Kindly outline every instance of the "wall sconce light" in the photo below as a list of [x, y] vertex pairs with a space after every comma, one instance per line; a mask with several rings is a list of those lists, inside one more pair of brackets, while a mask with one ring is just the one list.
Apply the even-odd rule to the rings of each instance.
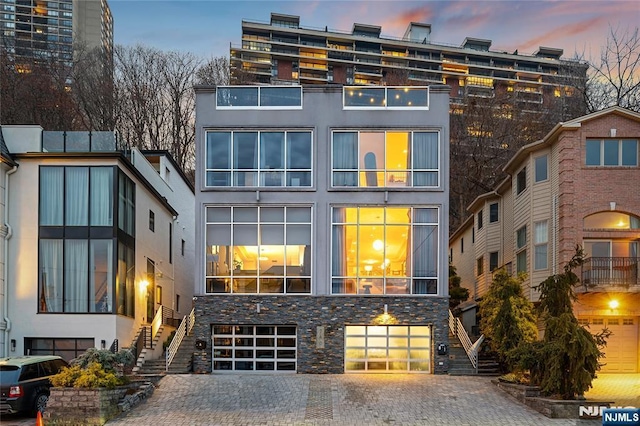
[[259, 313], [261, 312], [261, 305], [262, 304], [258, 303], [256, 305], [256, 312]]
[[149, 286], [149, 282], [147, 280], [143, 280], [139, 282], [140, 291], [146, 291], [147, 287]]
[[613, 310], [618, 308], [619, 306], [619, 302], [616, 300], [611, 300], [609, 303], [609, 308]]
[[16, 348], [16, 341], [15, 339], [11, 339], [10, 342], [10, 347], [12, 352], [15, 352]]
[[384, 304], [384, 314], [388, 314], [388, 305], [386, 304]]
[[103, 351], [106, 347], [106, 342], [105, 340], [101, 340], [101, 348]]

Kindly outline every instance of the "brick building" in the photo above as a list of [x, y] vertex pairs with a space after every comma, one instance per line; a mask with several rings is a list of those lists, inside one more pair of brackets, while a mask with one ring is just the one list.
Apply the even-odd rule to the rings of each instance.
[[535, 287], [550, 275], [560, 273], [579, 245], [585, 250], [586, 262], [577, 273], [582, 281], [575, 291], [579, 297], [573, 309], [580, 322], [596, 332], [606, 327], [613, 333], [605, 349], [604, 372], [639, 372], [640, 281], [638, 272], [640, 240], [640, 170], [639, 166], [640, 114], [616, 106], [556, 125], [545, 138], [522, 148], [504, 167], [509, 175], [496, 189], [477, 198], [468, 208], [475, 218], [466, 222], [450, 238], [450, 258], [474, 300], [478, 300], [487, 292], [492, 280], [492, 270], [503, 265], [512, 273], [525, 272], [528, 276], [523, 284], [526, 296], [533, 302], [539, 301], [539, 294]]

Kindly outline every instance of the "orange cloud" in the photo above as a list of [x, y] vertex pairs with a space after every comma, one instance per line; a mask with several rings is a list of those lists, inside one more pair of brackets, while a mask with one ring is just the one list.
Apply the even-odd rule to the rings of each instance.
[[590, 33], [593, 29], [607, 22], [607, 17], [600, 16], [584, 21], [578, 22], [573, 24], [565, 25], [528, 40], [521, 44], [522, 51], [537, 49], [540, 45], [545, 46], [549, 44], [552, 44], [558, 40], [561, 39], [586, 33]]

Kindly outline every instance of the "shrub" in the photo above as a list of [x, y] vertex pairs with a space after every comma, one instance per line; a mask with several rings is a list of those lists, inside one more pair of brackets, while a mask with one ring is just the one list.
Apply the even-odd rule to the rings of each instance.
[[119, 377], [112, 371], [107, 371], [99, 362], [91, 362], [84, 368], [77, 364], [64, 368], [50, 379], [53, 386], [60, 387], [91, 388], [105, 388], [112, 389], [119, 385], [126, 384], [126, 377]]
[[102, 387], [111, 389], [119, 385], [126, 384], [128, 380], [123, 372], [126, 367], [132, 365], [135, 361], [133, 353], [130, 349], [123, 349], [116, 353], [106, 350], [99, 350], [95, 348], [90, 348], [79, 357], [71, 361], [71, 366], [67, 368], [63, 368], [60, 372], [51, 378], [52, 384], [57, 387], [98, 388]]

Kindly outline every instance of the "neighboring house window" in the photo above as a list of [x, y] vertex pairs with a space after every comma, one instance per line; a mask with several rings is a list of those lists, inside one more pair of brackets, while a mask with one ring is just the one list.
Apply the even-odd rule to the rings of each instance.
[[205, 162], [206, 186], [213, 187], [310, 187], [312, 183], [312, 132], [308, 131], [208, 131], [206, 135], [206, 158]]
[[640, 217], [620, 212], [612, 211], [607, 211], [605, 212], [601, 212], [590, 215], [584, 218], [584, 229], [640, 229]]
[[184, 256], [185, 254], [185, 246], [186, 244], [184, 239], [182, 239], [181, 242], [181, 255]]
[[38, 313], [113, 313], [114, 283], [113, 259], [115, 254], [114, 239], [114, 167], [41, 167], [39, 185], [39, 264]]
[[481, 256], [476, 260], [476, 273], [478, 277], [484, 273], [484, 258], [485, 257]]
[[489, 254], [489, 270], [492, 272], [496, 269], [498, 268], [499, 257], [499, 253], [497, 252], [492, 252], [490, 253]]
[[499, 218], [499, 207], [498, 203], [491, 203], [489, 207], [490, 217], [489, 219], [491, 224], [492, 223], [498, 222]]
[[483, 225], [483, 212], [481, 209], [477, 214], [477, 228], [478, 230], [482, 229]]
[[526, 188], [527, 181], [526, 178], [526, 167], [523, 167], [518, 173], [516, 177], [516, 193], [519, 194], [523, 192]]
[[472, 227], [472, 244], [475, 244], [475, 228]]
[[548, 155], [544, 155], [539, 157], [535, 158], [535, 183], [539, 182], [544, 181], [548, 179]]
[[547, 269], [548, 265], [548, 221], [534, 222], [534, 270], [538, 270]]
[[312, 256], [311, 233], [311, 208], [294, 206], [252, 207], [222, 207], [208, 206], [206, 210], [206, 293], [311, 293], [311, 262]]
[[516, 237], [516, 247], [517, 251], [516, 260], [516, 272], [518, 273], [527, 271], [527, 252], [526, 248], [527, 242], [527, 234], [526, 225], [517, 230]]
[[439, 243], [438, 239], [439, 213], [438, 208], [382, 207], [333, 207], [332, 212], [331, 258], [332, 294], [437, 294], [439, 273], [438, 266]]
[[460, 243], [460, 252], [463, 253], [464, 253], [464, 238], [461, 238]]
[[614, 140], [610, 139], [600, 140], [586, 139], [586, 151], [585, 160], [587, 166], [638, 166], [638, 141], [631, 139]]
[[155, 232], [155, 213], [151, 210], [149, 210], [149, 230], [153, 232]]
[[381, 131], [333, 131], [332, 136], [332, 183], [334, 187], [439, 187], [439, 165], [440, 143], [439, 132]]

